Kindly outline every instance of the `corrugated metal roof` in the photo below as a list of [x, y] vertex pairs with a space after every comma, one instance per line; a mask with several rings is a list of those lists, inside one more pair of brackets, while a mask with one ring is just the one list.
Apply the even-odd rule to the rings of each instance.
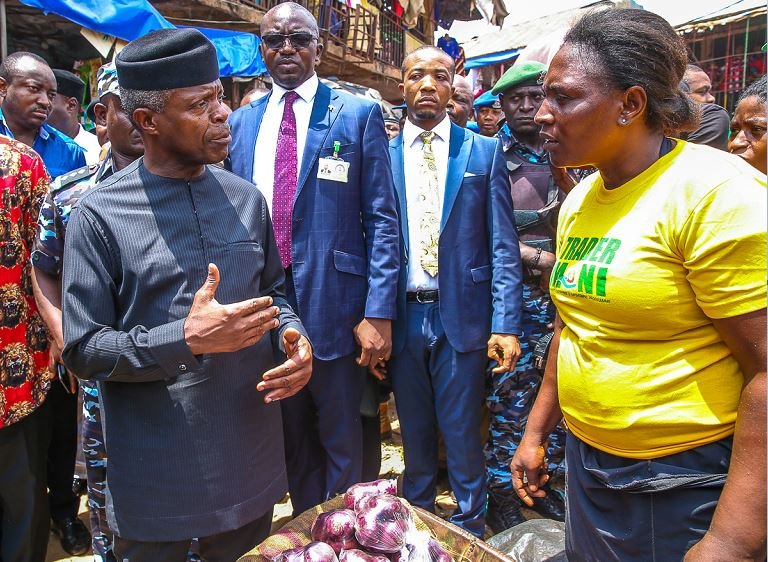
[[680, 33], [688, 33], [692, 31], [706, 31], [718, 26], [743, 20], [749, 17], [765, 16], [768, 11], [765, 0], [742, 0], [742, 1], [731, 4], [715, 12], [697, 18], [676, 26], [675, 29]]
[[528, 21], [511, 25], [496, 32], [484, 35], [463, 43], [466, 58], [469, 59], [494, 53], [522, 49], [530, 42], [563, 27], [567, 27], [587, 11], [605, 9], [615, 6], [611, 0], [602, 0], [577, 8], [567, 10]]

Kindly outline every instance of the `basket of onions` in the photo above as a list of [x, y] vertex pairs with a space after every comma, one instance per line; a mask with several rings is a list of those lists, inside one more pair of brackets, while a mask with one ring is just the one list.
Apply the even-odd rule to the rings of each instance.
[[418, 530], [408, 506], [396, 496], [396, 480], [378, 480], [374, 482], [352, 486], [344, 496], [345, 509], [336, 509], [319, 514], [311, 526], [311, 543], [305, 546], [290, 549], [273, 558], [273, 562], [453, 562], [453, 558], [428, 532]]

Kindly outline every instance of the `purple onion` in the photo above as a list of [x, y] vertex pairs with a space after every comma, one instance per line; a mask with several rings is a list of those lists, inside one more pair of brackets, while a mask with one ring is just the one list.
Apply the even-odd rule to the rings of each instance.
[[273, 559], [273, 562], [339, 562], [336, 554], [330, 546], [322, 542], [312, 542], [306, 546], [290, 549], [285, 551]]
[[338, 509], [322, 513], [316, 518], [311, 528], [311, 537], [313, 541], [321, 541], [331, 546], [337, 555], [344, 549], [356, 549], [359, 545], [355, 538], [355, 514], [352, 510], [346, 509]]
[[430, 537], [428, 544], [428, 549], [431, 561], [432, 562], [454, 562], [452, 557], [443, 547], [437, 540], [432, 537]]
[[368, 553], [358, 549], [351, 549], [349, 550], [343, 550], [339, 556], [339, 562], [390, 562], [389, 558], [385, 555]]
[[272, 559], [273, 562], [301, 562], [303, 559], [303, 554], [306, 547], [298, 547], [284, 551]]
[[379, 552], [388, 553], [398, 552], [404, 545], [406, 532], [414, 526], [408, 510], [397, 497], [387, 494], [381, 494], [376, 496], [370, 496], [361, 501], [356, 514], [356, 528], [355, 537], [362, 546]]
[[350, 509], [357, 509], [357, 503], [364, 497], [382, 494], [387, 494], [396, 495], [397, 491], [397, 480], [380, 479], [370, 482], [356, 484], [349, 488], [344, 497], [345, 506]]

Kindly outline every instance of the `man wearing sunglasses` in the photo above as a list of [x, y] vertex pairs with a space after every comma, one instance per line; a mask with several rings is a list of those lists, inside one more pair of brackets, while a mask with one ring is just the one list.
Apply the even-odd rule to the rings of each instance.
[[298, 313], [313, 343], [315, 353], [312, 382], [293, 397], [281, 401], [290, 494], [295, 514], [302, 512], [361, 480], [362, 452], [360, 409], [365, 367], [383, 366], [391, 351], [391, 321], [395, 316], [396, 291], [399, 268], [399, 229], [385, 128], [378, 104], [333, 90], [320, 83], [314, 70], [322, 51], [317, 23], [309, 11], [290, 1], [277, 6], [267, 13], [261, 23], [263, 57], [274, 83], [270, 94], [231, 114], [232, 141], [227, 164], [234, 173], [254, 183], [263, 192], [269, 205], [286, 278], [286, 291], [290, 303]]

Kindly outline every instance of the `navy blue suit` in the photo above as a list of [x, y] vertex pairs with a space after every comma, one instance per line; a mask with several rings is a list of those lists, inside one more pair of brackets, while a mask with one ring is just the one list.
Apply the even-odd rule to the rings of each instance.
[[[396, 313], [396, 291], [400, 265], [397, 209], [382, 113], [377, 103], [335, 91], [320, 83], [314, 100], [293, 209], [292, 238], [292, 265], [288, 272], [287, 293], [307, 331], [314, 349], [315, 359], [312, 379], [306, 389], [283, 402], [289, 482], [295, 512], [311, 507], [360, 480], [362, 467], [362, 442], [359, 413], [364, 375], [354, 361], [356, 346], [352, 330], [364, 317], [394, 320]], [[232, 140], [227, 166], [236, 174], [250, 181], [258, 161], [254, 162], [254, 149], [269, 95], [231, 114]], [[317, 178], [319, 158], [333, 156], [335, 140], [340, 143], [339, 157], [350, 163], [347, 183]]]
[[[485, 373], [487, 342], [491, 333], [521, 335], [521, 263], [505, 161], [497, 139], [484, 138], [452, 124], [438, 252], [438, 276], [439, 300], [432, 304], [406, 303], [406, 286], [408, 259], [408, 211], [406, 201], [406, 176], [403, 161], [403, 135], [389, 141], [393, 175], [399, 203], [404, 251], [398, 294], [398, 319], [395, 325], [394, 355], [390, 369], [401, 425], [405, 455], [404, 495], [414, 504], [433, 511], [437, 470], [437, 428], [444, 434], [449, 476], [458, 507], [451, 521], [482, 537], [486, 497], [483, 454], [479, 436], [481, 408], [485, 395]], [[410, 264], [418, 267], [414, 256]]]

